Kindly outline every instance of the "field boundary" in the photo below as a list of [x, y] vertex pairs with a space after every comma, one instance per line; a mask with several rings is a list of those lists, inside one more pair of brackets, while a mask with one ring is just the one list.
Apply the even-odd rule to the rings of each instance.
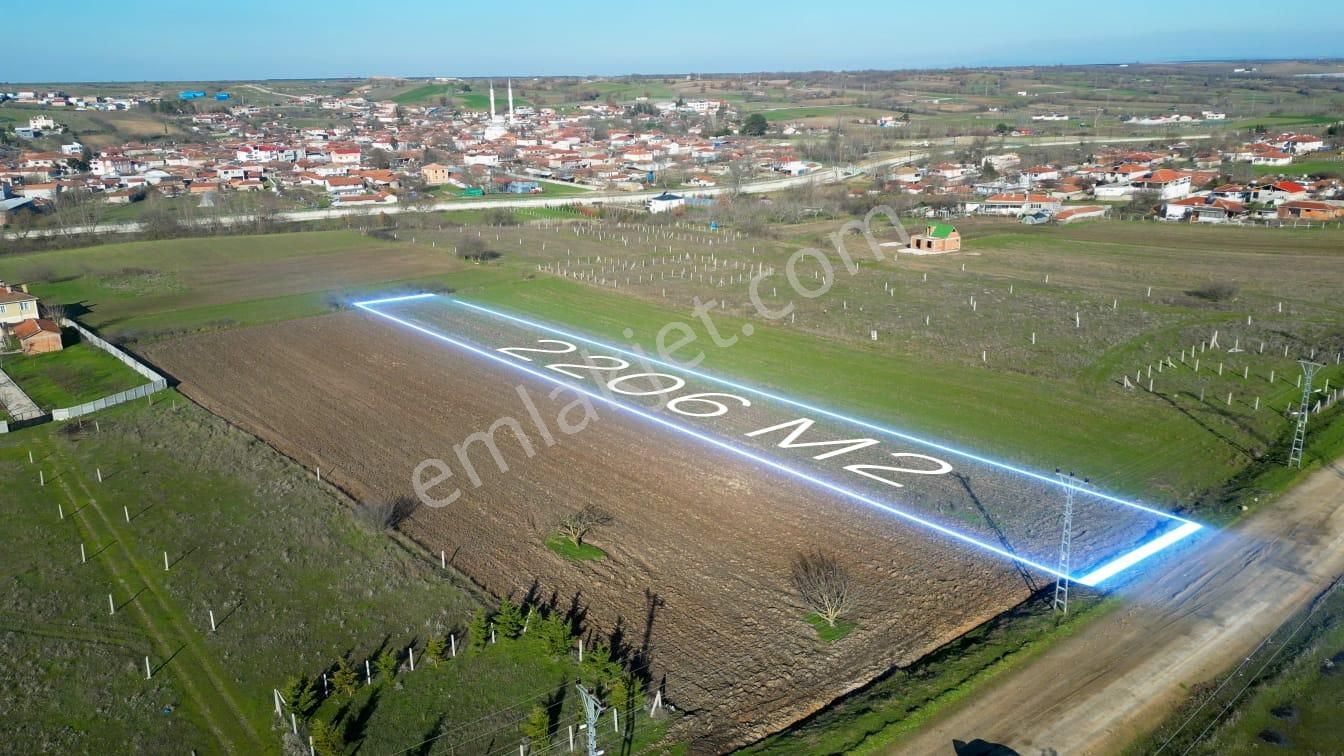
[[[572, 389], [583, 395], [724, 450], [846, 498], [886, 512], [910, 523], [1055, 577], [1091, 588], [1202, 530], [1203, 526], [1191, 520], [1070, 482], [1066, 482], [970, 452], [796, 400], [695, 369], [683, 367], [538, 322], [454, 298], [444, 299], [434, 294], [426, 293], [355, 302], [354, 306], [366, 312], [546, 382]], [[438, 330], [386, 312], [380, 306], [427, 300], [433, 300], [458, 305], [490, 316], [592, 345], [761, 397], [772, 399], [882, 434], [1041, 481], [1046, 484], [1089, 495], [1178, 523], [1175, 527], [1150, 536], [1126, 550], [1111, 555], [1082, 575], [1063, 571], [918, 515], [875, 499], [699, 431], [648, 412], [635, 405], [560, 380]]]
[[[59, 325], [76, 330], [82, 340], [94, 347], [109, 354], [149, 381], [145, 384], [91, 401], [65, 408], [55, 408], [49, 413], [43, 413], [26, 418], [33, 421], [24, 425], [53, 421], [63, 421], [79, 417], [133, 400], [146, 397], [168, 388], [168, 379], [142, 363], [129, 354], [95, 334], [87, 328], [68, 318], [62, 318]], [[0, 421], [0, 434], [9, 432], [9, 423]], [[7, 376], [0, 372], [0, 380], [9, 381]], [[15, 390], [21, 391], [18, 386], [10, 381]]]
[[111, 355], [143, 377], [148, 379], [149, 383], [92, 401], [66, 408], [55, 408], [50, 415], [54, 421], [62, 421], [78, 417], [129, 401], [149, 396], [168, 387], [167, 379], [122, 350], [98, 336], [80, 324], [68, 318], [63, 318], [60, 325], [77, 330], [82, 340]]

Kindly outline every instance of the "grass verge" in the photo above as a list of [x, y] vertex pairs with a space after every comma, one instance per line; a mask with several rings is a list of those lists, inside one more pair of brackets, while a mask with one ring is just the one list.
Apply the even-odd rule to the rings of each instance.
[[0, 366], [39, 407], [46, 410], [73, 406], [138, 386], [146, 382], [144, 378], [111, 355], [83, 342], [73, 344], [61, 351], [29, 356], [17, 355], [6, 357]]
[[787, 731], [771, 736], [743, 750], [749, 754], [872, 753], [889, 747], [989, 681], [1022, 665], [1092, 620], [1105, 614], [1115, 603], [1094, 594], [1079, 593], [1070, 604], [1070, 614], [1062, 619], [1053, 612], [1049, 596], [1041, 595], [970, 632], [910, 667], [892, 670], [863, 689], [841, 699]]
[[1155, 732], [1132, 745], [1126, 753], [1143, 754], [1159, 752], [1203, 754], [1257, 753], [1276, 748], [1301, 753], [1336, 753], [1340, 742], [1339, 702], [1344, 699], [1344, 593], [1338, 581], [1313, 603], [1290, 618], [1225, 681], [1210, 681], [1195, 687], [1192, 697]]
[[[47, 424], [0, 436], [0, 510], [10, 524], [0, 536], [0, 570], [7, 587], [0, 595], [0, 632], [12, 663], [0, 667], [0, 685], [24, 693], [22, 706], [7, 707], [6, 728], [20, 743], [50, 743], [54, 750], [87, 751], [100, 744], [118, 744], [117, 751], [271, 751], [271, 690], [291, 675], [310, 673], [345, 653], [368, 654], [382, 643], [404, 645], [422, 634], [427, 622], [461, 626], [477, 604], [470, 591], [455, 584], [456, 577], [412, 553], [391, 536], [356, 522], [341, 496], [289, 460], [169, 391], [149, 403], [136, 402], [101, 411], [94, 423]], [[144, 656], [149, 655], [155, 676], [145, 681]], [[109, 615], [107, 594], [112, 593], [117, 612]], [[209, 630], [212, 610], [219, 630]], [[89, 561], [79, 560], [82, 543]]]

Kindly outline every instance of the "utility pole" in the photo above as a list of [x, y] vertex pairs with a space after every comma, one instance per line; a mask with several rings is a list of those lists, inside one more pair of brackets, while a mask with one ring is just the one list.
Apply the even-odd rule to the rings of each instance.
[[1052, 608], [1067, 615], [1071, 553], [1071, 539], [1074, 493], [1077, 483], [1073, 473], [1063, 474], [1057, 467], [1056, 475], [1065, 489], [1065, 503], [1063, 518], [1060, 553], [1057, 572], [1058, 572]]
[[585, 689], [581, 683], [576, 683], [576, 687], [583, 705], [586, 723], [587, 756], [602, 756], [602, 752], [597, 749], [597, 729], [599, 717], [604, 710], [597, 696]]
[[1289, 467], [1301, 468], [1302, 463], [1306, 428], [1310, 410], [1310, 400], [1312, 392], [1312, 382], [1315, 374], [1324, 365], [1307, 360], [1300, 360], [1304, 375], [1302, 395], [1288, 463]]

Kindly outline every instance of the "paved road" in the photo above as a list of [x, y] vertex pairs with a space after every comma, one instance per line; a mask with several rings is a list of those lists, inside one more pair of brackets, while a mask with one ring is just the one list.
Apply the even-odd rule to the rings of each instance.
[[1321, 471], [1236, 528], [1201, 539], [1153, 570], [1166, 569], [1150, 581], [1126, 590], [1127, 605], [1055, 645], [1041, 657], [960, 703], [954, 710], [888, 750], [899, 754], [954, 754], [953, 739], [968, 742], [981, 739], [1033, 755], [1049, 748], [1060, 754], [1111, 754], [1155, 728], [1187, 693], [1184, 686], [1211, 679], [1236, 665], [1266, 636], [1344, 572], [1344, 463], [1339, 462]]

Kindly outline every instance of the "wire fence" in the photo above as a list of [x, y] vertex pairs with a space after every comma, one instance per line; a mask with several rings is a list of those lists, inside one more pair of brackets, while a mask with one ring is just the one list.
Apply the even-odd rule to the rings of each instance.
[[62, 421], [80, 417], [110, 407], [140, 398], [144, 398], [167, 388], [167, 380], [161, 379], [156, 381], [72, 407], [54, 409], [51, 414], [54, 421]]
[[[149, 381], [145, 384], [71, 407], [52, 409], [50, 419], [54, 421], [63, 421], [83, 416], [110, 407], [149, 396], [167, 388], [169, 383], [166, 378], [143, 364], [127, 353], [69, 318], [61, 318], [60, 326], [75, 330], [83, 341], [109, 354]], [[0, 434], [10, 432], [9, 423], [0, 421]], [[16, 421], [34, 420], [40, 422], [39, 418], [47, 417], [43, 414], [32, 418], [14, 417]]]

